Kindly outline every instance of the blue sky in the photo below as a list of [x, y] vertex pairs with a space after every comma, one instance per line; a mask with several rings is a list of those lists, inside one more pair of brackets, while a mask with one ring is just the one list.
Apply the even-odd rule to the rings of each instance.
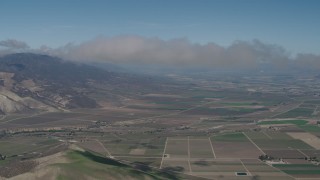
[[228, 46], [237, 40], [250, 41], [257, 38], [263, 42], [279, 45], [294, 53], [301, 52], [319, 54], [320, 50], [320, 0], [314, 0], [199, 0], [113, 0], [39, 0], [0, 0], [0, 40], [15, 39], [26, 42], [33, 48], [37, 48], [43, 44], [54, 48], [64, 45], [69, 42], [80, 43], [100, 36], [111, 37], [119, 35], [139, 35], [145, 37], [158, 37], [165, 40], [184, 37], [193, 42], [203, 43], [212, 42], [224, 46]]

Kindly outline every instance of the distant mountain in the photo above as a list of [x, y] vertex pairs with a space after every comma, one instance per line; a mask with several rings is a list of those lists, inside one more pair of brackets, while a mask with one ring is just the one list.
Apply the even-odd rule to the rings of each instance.
[[97, 68], [92, 66], [81, 64], [77, 64], [70, 62], [62, 60], [58, 58], [45, 55], [41, 55], [28, 53], [21, 53], [17, 54], [13, 54], [5, 56], [0, 59], [0, 71], [4, 72], [8, 72], [15, 73], [14, 80], [21, 81], [29, 78], [41, 80], [48, 80], [57, 82], [65, 84], [70, 83], [78, 83], [83, 82], [87, 79], [93, 79], [98, 80], [115, 77], [112, 73]]
[[[2, 103], [0, 103], [0, 113], [6, 113], [26, 111], [63, 109], [78, 108], [94, 108], [99, 106], [95, 98], [89, 95], [98, 92], [105, 93], [108, 99], [108, 92], [113, 93], [118, 90], [124, 89], [133, 91], [139, 89], [143, 89], [144, 85], [152, 86], [152, 80], [149, 78], [122, 73], [112, 72], [92, 66], [84, 64], [80, 64], [63, 60], [58, 58], [49, 56], [29, 53], [20, 53], [16, 54], [11, 54], [0, 58], [0, 99]], [[115, 94], [112, 100], [117, 101]]]

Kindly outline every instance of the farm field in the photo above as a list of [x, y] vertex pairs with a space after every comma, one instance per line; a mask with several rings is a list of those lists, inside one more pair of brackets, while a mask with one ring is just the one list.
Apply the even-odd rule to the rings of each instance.
[[[109, 103], [103, 104], [98, 108], [89, 109], [75, 109], [68, 111], [19, 115], [7, 115], [0, 118], [0, 153], [6, 156], [6, 160], [0, 160], [0, 170], [14, 162], [30, 164], [30, 169], [37, 167], [38, 158], [42, 158], [58, 152], [64, 154], [67, 163], [57, 163], [49, 167], [66, 168], [57, 179], [82, 178], [72, 174], [80, 169], [86, 168], [82, 174], [89, 178], [100, 178], [104, 176], [115, 178], [124, 178], [118, 173], [123, 173], [133, 179], [176, 179], [193, 179], [250, 180], [255, 179], [270, 180], [292, 180], [296, 178], [320, 178], [317, 166], [309, 166], [317, 163], [320, 158], [318, 140], [320, 133], [316, 112], [317, 103], [320, 99], [316, 97], [307, 97], [313, 102], [305, 102], [304, 97], [285, 91], [282, 83], [276, 83], [267, 76], [261, 79], [252, 77], [252, 82], [245, 77], [241, 80], [227, 77], [222, 81], [215, 77], [204, 79], [200, 84], [198, 79], [185, 80], [177, 77], [182, 83], [178, 85], [165, 85], [158, 93], [147, 90], [126, 97], [126, 92], [121, 92], [122, 99], [114, 102], [108, 99]], [[105, 98], [101, 92], [99, 102]], [[134, 177], [132, 172], [141, 172]], [[295, 174], [294, 170], [299, 170], [300, 174]], [[276, 165], [276, 163], [290, 166]], [[306, 84], [300, 89], [304, 90]], [[296, 90], [294, 84], [292, 88]]]
[[280, 170], [282, 174], [285, 173], [296, 178], [314, 178], [319, 177], [319, 167], [313, 164], [306, 160], [306, 158], [313, 157], [319, 157], [318, 150], [315, 150], [317, 145], [314, 141], [318, 141], [318, 137], [306, 132], [286, 132], [288, 133], [281, 132], [265, 131], [263, 132], [245, 132], [252, 140], [256, 144], [261, 148], [264, 153], [271, 157], [275, 159], [280, 159], [284, 160], [287, 164], [274, 164], [273, 167]]
[[275, 116], [275, 118], [288, 118], [305, 117], [311, 117], [313, 112], [314, 112], [314, 109], [310, 108], [304, 108], [300, 107], [295, 109], [294, 109], [279, 115]]
[[[225, 157], [218, 157], [219, 147], [214, 146], [210, 147], [210, 141], [204, 137], [168, 137], [166, 144], [162, 161], [160, 165], [161, 169], [171, 169], [171, 170], [206, 178], [213, 179], [250, 179], [253, 177], [259, 177], [263, 179], [273, 178], [284, 179], [292, 179], [291, 177], [277, 169], [269, 166], [258, 160], [258, 156], [262, 154], [247, 138], [245, 135], [241, 136], [237, 134], [232, 133], [230, 134], [226, 134], [219, 136], [210, 138], [213, 145], [215, 141], [227, 143], [234, 143], [238, 146], [240, 145], [236, 143], [242, 143], [247, 148], [242, 152], [233, 154], [233, 156]], [[236, 172], [245, 172], [249, 175], [245, 177], [240, 177], [236, 176]], [[249, 156], [247, 151], [258, 150], [256, 156]], [[201, 151], [194, 151], [191, 149], [196, 149], [201, 147]], [[237, 150], [242, 149], [233, 147]], [[249, 147], [247, 143], [251, 143]], [[195, 155], [199, 153], [199, 156]], [[221, 155], [222, 150], [220, 152]]]
[[315, 178], [319, 177], [320, 173], [320, 167], [312, 164], [278, 164], [276, 165], [272, 165], [275, 167], [286, 173], [291, 175], [296, 178]]
[[33, 154], [38, 154], [38, 155], [45, 150], [58, 145], [62, 143], [55, 139], [48, 139], [40, 137], [15, 137], [13, 138], [9, 138], [5, 140], [0, 140], [0, 146], [1, 152], [2, 154], [6, 154], [9, 159], [12, 158], [19, 156], [23, 157], [24, 155]]
[[215, 154], [209, 138], [205, 138], [203, 139], [189, 139], [189, 144], [190, 158], [197, 158], [210, 159], [215, 158]]
[[312, 147], [301, 140], [291, 138], [293, 139], [253, 139], [253, 142], [263, 150], [266, 149], [289, 149], [287, 150], [294, 149], [313, 149], [313, 147]]
[[256, 158], [260, 155], [263, 154], [246, 136], [242, 133], [236, 133], [232, 134], [228, 134], [215, 136], [211, 137], [212, 145], [215, 152], [217, 158]]
[[261, 125], [274, 124], [291, 124], [300, 125], [304, 125], [308, 123], [308, 121], [304, 120], [299, 120], [293, 119], [291, 120], [282, 120], [266, 121], [262, 121], [257, 124]]
[[309, 133], [302, 133], [296, 132], [298, 133], [292, 132], [288, 132], [290, 133], [286, 133], [295, 139], [299, 139], [303, 141], [314, 148], [319, 150], [320, 148], [320, 139], [316, 136]]

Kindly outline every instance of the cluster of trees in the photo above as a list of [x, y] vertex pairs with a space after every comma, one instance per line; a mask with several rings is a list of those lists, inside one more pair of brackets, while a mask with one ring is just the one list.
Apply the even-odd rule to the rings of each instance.
[[0, 153], [0, 158], [1, 160], [5, 160], [6, 158], [6, 156], [1, 154]]
[[269, 157], [266, 153], [265, 155], [260, 155], [259, 158], [261, 161], [269, 160], [273, 160], [274, 158], [270, 156]]
[[305, 160], [318, 162], [320, 161], [316, 158], [318, 157], [311, 157], [307, 158], [306, 156]]

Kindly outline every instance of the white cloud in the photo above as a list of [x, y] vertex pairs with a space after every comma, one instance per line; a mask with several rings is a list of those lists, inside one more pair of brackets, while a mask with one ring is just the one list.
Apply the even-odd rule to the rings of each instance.
[[282, 48], [275, 45], [265, 44], [257, 40], [251, 42], [241, 41], [237, 41], [228, 47], [223, 47], [214, 43], [203, 44], [205, 45], [190, 42], [188, 39], [184, 38], [165, 40], [157, 38], [147, 38], [139, 36], [119, 36], [115, 37], [99, 37], [77, 45], [75, 44], [67, 44], [66, 46], [50, 51], [53, 54], [67, 59], [79, 61], [93, 61], [123, 63], [131, 63], [158, 64], [186, 66], [203, 66], [226, 67], [235, 67], [248, 68], [255, 67], [262, 62], [271, 62], [275, 64], [280, 63], [286, 63], [288, 56], [287, 52]]
[[25, 49], [29, 48], [28, 44], [22, 41], [20, 41], [13, 39], [6, 39], [8, 40], [4, 40], [0, 41], [0, 46], [11, 49]]
[[[262, 64], [268, 64], [268, 66], [280, 68], [287, 68], [292, 66], [307, 68], [320, 68], [320, 56], [309, 54], [297, 54], [294, 58], [283, 48], [277, 45], [264, 43], [258, 40], [248, 41], [236, 41], [228, 47], [224, 47], [214, 43], [200, 44], [191, 42], [185, 38], [180, 38], [168, 40], [163, 40], [159, 38], [148, 38], [140, 36], [132, 36], [99, 37], [79, 44], [69, 43], [59, 48], [53, 49], [45, 45], [37, 49], [28, 49], [23, 51], [53, 55], [69, 60], [85, 62], [105, 62], [137, 64], [147, 64], [197, 67], [230, 68], [238, 68], [247, 69], [259, 67]], [[1, 51], [8, 53], [17, 52], [12, 49], [21, 49], [30, 47], [26, 43], [15, 40], [7, 40], [5, 41], [0, 41], [0, 46], [11, 47]]]

